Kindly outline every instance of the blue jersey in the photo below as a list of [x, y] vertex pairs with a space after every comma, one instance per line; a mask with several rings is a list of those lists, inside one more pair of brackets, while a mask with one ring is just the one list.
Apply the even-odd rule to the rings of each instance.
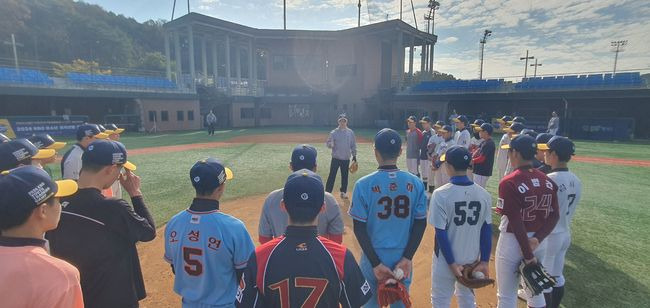
[[404, 249], [407, 244], [413, 224], [415, 219], [426, 219], [427, 211], [425, 188], [422, 181], [416, 176], [404, 171], [396, 169], [380, 169], [358, 180], [355, 185], [349, 215], [356, 220], [367, 223], [367, 230], [374, 249]]
[[238, 287], [238, 278], [235, 271], [244, 269], [250, 256], [254, 251], [254, 245], [243, 223], [239, 220], [218, 210], [218, 202], [202, 199], [195, 199], [190, 208], [175, 215], [166, 226], [165, 235], [165, 260], [173, 266], [175, 272], [174, 291], [183, 297], [183, 307], [234, 307], [235, 300]]

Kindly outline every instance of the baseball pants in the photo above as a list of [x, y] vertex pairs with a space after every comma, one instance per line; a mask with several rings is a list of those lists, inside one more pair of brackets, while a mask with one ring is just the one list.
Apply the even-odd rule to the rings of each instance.
[[554, 129], [550, 129], [548, 130], [549, 134], [553, 135], [557, 135], [557, 133], [558, 129], [556, 128]]
[[[497, 287], [498, 308], [517, 308], [517, 302], [518, 298], [517, 293], [520, 281], [520, 276], [518, 273], [518, 269], [523, 257], [519, 244], [516, 239], [514, 234], [509, 232], [501, 232], [497, 243], [495, 259]], [[543, 293], [527, 299], [527, 303], [528, 307], [545, 307], [545, 301]], [[537, 260], [543, 264], [543, 257], [545, 253], [545, 245], [548, 241], [544, 240], [533, 253]], [[533, 233], [528, 233], [529, 237], [533, 236]]]
[[487, 182], [490, 177], [488, 176], [484, 176], [476, 174], [473, 174], [473, 182], [484, 188], [486, 188]]
[[418, 168], [419, 163], [419, 159], [413, 159], [407, 158], [406, 160], [407, 166], [407, 170], [411, 173], [415, 175], [419, 175], [420, 174]]
[[570, 232], [559, 232], [557, 233], [551, 233], [544, 241], [546, 244], [545, 255], [542, 263], [544, 267], [551, 276], [556, 277], [557, 283], [556, 287], [562, 287], [565, 283], [565, 279], [563, 275], [563, 270], [565, 262], [565, 257], [571, 242], [571, 236]]
[[[378, 282], [374, 274], [372, 265], [365, 255], [362, 255], [360, 262], [360, 268], [364, 276], [370, 285], [373, 295], [371, 298], [363, 307], [370, 308], [379, 308], [377, 298]], [[384, 265], [391, 269], [393, 269], [401, 259], [404, 249], [374, 249]], [[409, 278], [402, 281], [402, 282], [408, 291], [413, 277], [413, 272], [411, 272], [411, 276]], [[394, 308], [401, 308], [405, 307], [400, 300], [389, 307]]]
[[330, 169], [328, 177], [326, 184], [326, 191], [331, 193], [333, 189], [339, 167], [341, 170], [341, 183], [340, 192], [345, 193], [347, 192], [350, 160], [341, 160], [334, 158], [331, 159]]
[[433, 177], [431, 174], [432, 172], [431, 167], [431, 163], [428, 159], [424, 159], [419, 161], [419, 167], [421, 171], [421, 178], [424, 182], [428, 182], [430, 184], [428, 185], [433, 185]]
[[440, 165], [442, 166], [436, 171], [438, 183], [436, 183], [436, 189], [448, 183], [449, 183], [450, 179], [449, 175], [447, 173], [445, 169], [444, 171], [444, 165]]
[[443, 256], [439, 257], [434, 254], [432, 264], [432, 273], [431, 302], [434, 308], [443, 308], [450, 307], [452, 296], [456, 296], [459, 308], [472, 308], [476, 307], [475, 296], [472, 290], [459, 283], [451, 271]]
[[209, 124], [208, 127], [208, 134], [210, 135], [214, 135], [215, 129], [215, 124]]

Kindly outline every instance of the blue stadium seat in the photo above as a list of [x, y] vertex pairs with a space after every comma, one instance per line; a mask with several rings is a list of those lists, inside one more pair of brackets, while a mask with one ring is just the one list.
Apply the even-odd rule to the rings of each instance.
[[161, 78], [133, 76], [107, 75], [99, 75], [83, 73], [71, 72], [66, 74], [67, 79], [73, 83], [83, 85], [89, 85], [107, 87], [118, 87], [162, 89], [172, 89], [176, 88], [176, 84], [174, 82]]

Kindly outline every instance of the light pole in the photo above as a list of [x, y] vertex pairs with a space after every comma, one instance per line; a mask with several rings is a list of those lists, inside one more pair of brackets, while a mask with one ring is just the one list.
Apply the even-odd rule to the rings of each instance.
[[542, 63], [539, 63], [538, 65], [538, 59], [535, 59], [535, 63], [530, 65], [532, 67], [534, 67], [534, 77], [536, 77], [537, 69], [538, 66], [542, 66]]
[[358, 3], [358, 27], [360, 27], [361, 10], [361, 0], [359, 0]]
[[[429, 12], [424, 17], [425, 20], [427, 20], [427, 33], [429, 33], [429, 29], [431, 34], [434, 34], [435, 20], [435, 11], [439, 9], [440, 3], [434, 0], [429, 0], [428, 9], [429, 7]], [[429, 52], [428, 58], [428, 70], [432, 72], [433, 70], [433, 62], [434, 48], [435, 44], [431, 44], [429, 48], [432, 48]], [[429, 23], [431, 26], [429, 27]]]
[[488, 37], [491, 36], [492, 32], [493, 31], [485, 29], [487, 30], [484, 31], [483, 37], [480, 41], [480, 62], [479, 75], [479, 79], [482, 79], [483, 72], [484, 54], [484, 48]]
[[20, 43], [16, 43], [15, 36], [12, 32], [11, 37], [11, 41], [3, 41], [3, 44], [7, 45], [11, 45], [13, 50], [13, 54], [15, 67], [16, 71], [19, 72], [19, 65], [17, 53], [17, 47], [23, 47], [24, 45]]
[[530, 51], [526, 50], [526, 57], [520, 57], [520, 60], [525, 60], [525, 67], [524, 78], [528, 77], [527, 76], [528, 59], [529, 60], [535, 59], [534, 58], [534, 56], [529, 56], [529, 52]]
[[615, 52], [615, 59], [614, 64], [613, 75], [617, 74], [616, 73], [617, 65], [617, 61], [619, 52], [623, 52], [624, 51], [624, 47], [627, 45], [628, 41], [626, 40], [620, 40], [618, 41], [611, 41], [612, 51]]

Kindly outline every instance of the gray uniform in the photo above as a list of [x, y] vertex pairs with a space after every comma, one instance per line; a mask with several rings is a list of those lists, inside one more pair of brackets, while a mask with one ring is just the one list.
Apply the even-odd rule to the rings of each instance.
[[[288, 225], [288, 215], [286, 211], [281, 208], [281, 201], [283, 197], [283, 189], [279, 189], [270, 193], [265, 200], [260, 218], [259, 227], [259, 235], [267, 237], [278, 237], [283, 235]], [[344, 227], [339, 206], [332, 194], [325, 192], [325, 211], [319, 214], [317, 228], [319, 236], [328, 234], [339, 235], [343, 234]]]
[[82, 167], [82, 155], [84, 151], [82, 147], [77, 144], [75, 144], [64, 156], [61, 163], [62, 171], [62, 178], [67, 179], [78, 180], [79, 178], [80, 171]]
[[332, 130], [326, 144], [328, 148], [332, 149], [332, 157], [337, 159], [346, 161], [350, 160], [351, 156], [356, 156], [357, 154], [356, 141], [354, 133], [351, 129], [347, 128], [343, 129], [335, 128], [337, 129]]
[[420, 155], [420, 145], [421, 147], [420, 137], [422, 134], [418, 129], [414, 129], [407, 132], [406, 140], [407, 142], [407, 148], [406, 159], [419, 159]]

